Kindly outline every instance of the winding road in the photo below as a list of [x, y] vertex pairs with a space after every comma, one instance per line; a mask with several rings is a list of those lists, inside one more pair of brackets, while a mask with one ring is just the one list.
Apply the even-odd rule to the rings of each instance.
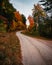
[[22, 54], [22, 61], [24, 65], [52, 65], [52, 41], [45, 40], [34, 38], [24, 35], [19, 32], [16, 33], [16, 34], [18, 37], [20, 41]]

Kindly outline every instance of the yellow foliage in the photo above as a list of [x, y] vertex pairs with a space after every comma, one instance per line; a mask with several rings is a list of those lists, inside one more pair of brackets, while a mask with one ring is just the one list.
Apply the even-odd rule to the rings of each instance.
[[7, 26], [7, 24], [4, 24], [5, 29]]
[[13, 19], [13, 23], [11, 24], [11, 28], [9, 29], [14, 30], [15, 30], [17, 25], [17, 21], [16, 23]]
[[20, 21], [18, 21], [18, 28], [21, 29], [25, 29], [25, 25]]
[[16, 28], [17, 24], [13, 19], [13, 27]]

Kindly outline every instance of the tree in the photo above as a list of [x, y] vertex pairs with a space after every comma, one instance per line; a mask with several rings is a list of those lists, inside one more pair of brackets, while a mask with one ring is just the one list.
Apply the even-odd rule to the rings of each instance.
[[15, 11], [14, 14], [17, 21], [21, 21], [22, 19], [21, 15], [19, 11]]
[[[39, 6], [41, 5], [36, 6], [35, 4], [34, 6], [33, 13], [33, 17], [36, 22], [37, 25], [36, 30], [39, 31], [39, 34], [47, 37], [52, 37], [52, 33], [51, 35], [52, 31], [52, 21], [51, 23], [52, 20], [47, 17], [47, 13], [46, 12], [48, 11], [44, 11], [46, 10], [41, 7]], [[44, 2], [43, 0], [41, 2], [43, 1]]]
[[16, 19], [17, 25], [17, 29], [20, 30], [27, 28], [26, 27], [26, 19], [24, 15], [21, 15], [19, 11], [18, 11], [14, 12], [14, 14]]
[[26, 18], [23, 14], [21, 15], [23, 24], [27, 25], [26, 24]]
[[44, 8], [44, 9], [47, 13], [51, 13], [51, 18], [52, 16], [52, 0], [41, 0], [40, 2], [44, 3], [40, 5], [46, 6]]
[[[43, 4], [40, 4], [46, 7], [43, 9], [45, 10], [48, 16], [48, 18], [47, 16], [44, 22], [45, 22], [45, 25], [42, 26], [45, 27], [44, 30], [45, 31], [41, 30], [47, 35], [45, 36], [52, 37], [52, 0], [42, 0], [39, 2], [43, 2]], [[49, 13], [51, 14], [50, 18], [48, 14]], [[41, 27], [41, 29], [42, 29], [42, 28]]]
[[38, 5], [34, 5], [33, 11], [33, 15], [34, 21], [35, 21], [37, 26], [36, 25], [36, 30], [38, 28], [39, 24], [43, 22], [43, 20], [46, 16], [46, 14], [42, 7], [41, 8], [40, 4], [36, 4]]
[[10, 21], [13, 21], [11, 20], [15, 17], [14, 16], [13, 12], [16, 11], [15, 9], [9, 1], [10, 0], [0, 0], [1, 1], [0, 4], [0, 15], [4, 16], [5, 17]]
[[[11, 14], [13, 14], [13, 12], [15, 11], [14, 7], [12, 6], [12, 4], [9, 2], [9, 0], [3, 0], [1, 1], [1, 6], [0, 5], [1, 9], [0, 8], [1, 12], [0, 12], [0, 15], [3, 15], [4, 17], [9, 18], [8, 20], [11, 18], [12, 19], [11, 17], [14, 15], [11, 15]], [[11, 15], [11, 16], [10, 16]], [[9, 16], [9, 17], [8, 16]]]
[[[32, 28], [36, 26], [34, 21], [33, 17], [29, 15], [28, 18], [30, 24], [28, 28], [29, 31], [32, 32], [34, 31], [35, 29], [36, 28]], [[32, 30], [33, 30], [33, 31], [32, 31]]]
[[16, 11], [15, 9], [9, 1], [10, 0], [0, 0], [0, 15], [5, 16], [3, 17], [7, 18], [8, 22], [7, 21], [8, 25], [7, 23], [8, 26], [7, 29], [9, 29], [12, 21], [15, 17], [13, 12]]

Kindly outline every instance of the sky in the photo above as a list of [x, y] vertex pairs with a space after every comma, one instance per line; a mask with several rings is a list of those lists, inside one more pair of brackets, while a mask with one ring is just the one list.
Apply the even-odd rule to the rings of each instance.
[[15, 9], [16, 7], [16, 10], [20, 12], [20, 13], [25, 15], [26, 17], [26, 19], [29, 15], [33, 15], [32, 14], [33, 5], [39, 3], [37, 2], [41, 0], [10, 0], [10, 1], [13, 5]]

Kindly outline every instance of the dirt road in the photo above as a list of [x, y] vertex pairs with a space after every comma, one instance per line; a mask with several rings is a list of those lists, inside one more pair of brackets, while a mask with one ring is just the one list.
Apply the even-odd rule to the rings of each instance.
[[17, 32], [16, 34], [18, 37], [20, 41], [21, 46], [22, 56], [23, 60], [22, 61], [24, 65], [52, 65], [52, 41], [43, 40], [29, 37], [20, 33], [21, 32]]

